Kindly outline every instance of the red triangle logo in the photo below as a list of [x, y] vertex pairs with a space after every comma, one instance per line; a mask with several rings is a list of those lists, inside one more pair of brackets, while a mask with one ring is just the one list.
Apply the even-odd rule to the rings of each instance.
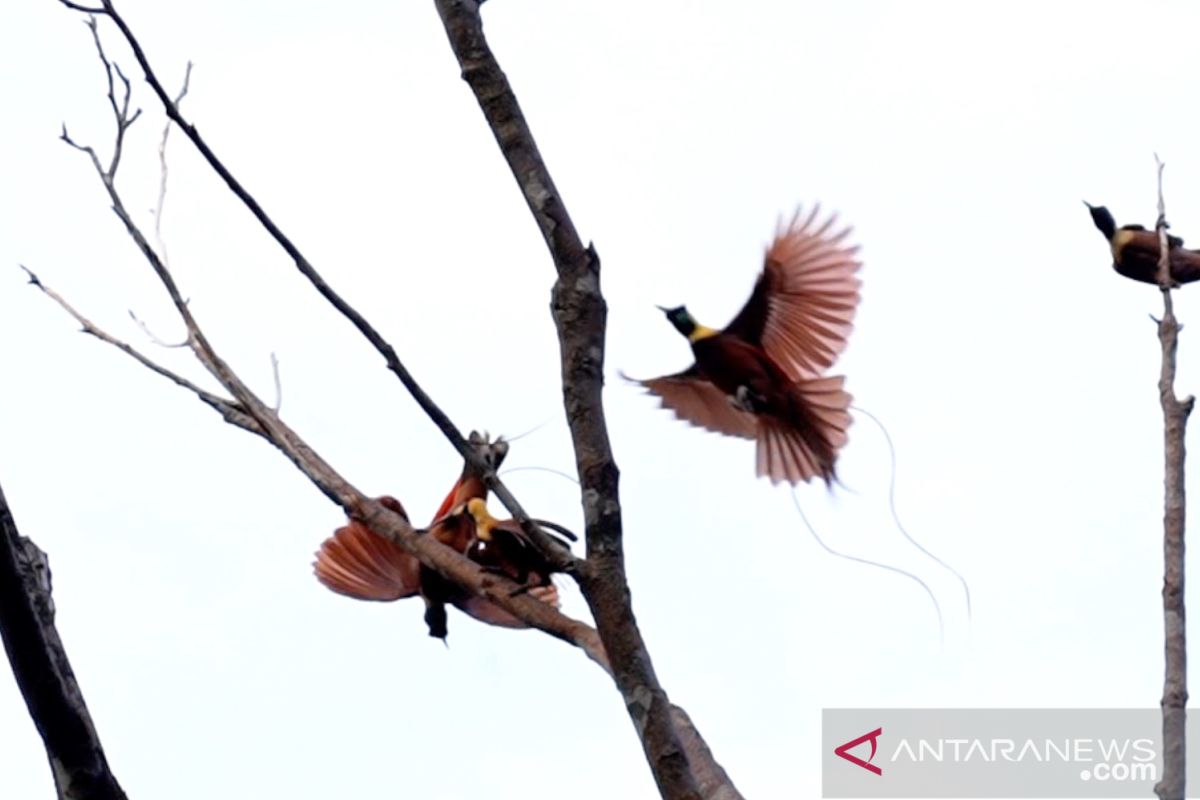
[[[882, 775], [882, 769], [870, 763], [877, 751], [877, 739], [882, 733], [881, 727], [843, 744], [834, 750], [834, 754], [844, 759], [877, 775]], [[871, 747], [870, 755], [866, 761], [848, 752], [848, 751], [869, 740]]]

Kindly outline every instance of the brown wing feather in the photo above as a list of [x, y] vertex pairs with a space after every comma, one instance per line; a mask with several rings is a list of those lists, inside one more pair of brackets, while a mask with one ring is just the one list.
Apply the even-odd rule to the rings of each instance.
[[757, 434], [757, 424], [754, 416], [733, 406], [728, 396], [713, 384], [700, 376], [694, 366], [680, 373], [643, 380], [625, 378], [639, 384], [660, 398], [660, 405], [673, 411], [676, 417], [697, 426], [730, 436], [753, 439]]
[[816, 377], [830, 367], [846, 345], [858, 303], [861, 282], [856, 275], [861, 266], [857, 256], [858, 247], [845, 242], [852, 230], [848, 227], [836, 230], [836, 214], [818, 223], [820, 207], [815, 206], [806, 216], [799, 208], [788, 225], [781, 224], [774, 240], [766, 253], [763, 271], [749, 300], [725, 330], [762, 347], [792, 379]]

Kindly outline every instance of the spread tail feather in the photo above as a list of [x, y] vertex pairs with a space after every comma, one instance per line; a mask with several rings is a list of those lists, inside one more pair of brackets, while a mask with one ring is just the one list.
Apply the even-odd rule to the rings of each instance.
[[784, 480], [793, 485], [819, 476], [830, 486], [836, 478], [836, 461], [838, 452], [848, 439], [846, 432], [851, 422], [849, 408], [852, 398], [843, 388], [844, 376], [835, 376], [797, 382], [790, 387], [787, 402], [786, 416], [767, 413], [758, 416], [757, 447], [757, 475], [769, 477], [774, 485]]
[[319, 581], [334, 592], [357, 599], [376, 601], [391, 601], [414, 595], [420, 588], [418, 560], [393, 543], [379, 536], [357, 520], [352, 522], [340, 528], [322, 544], [314, 562], [314, 572]]

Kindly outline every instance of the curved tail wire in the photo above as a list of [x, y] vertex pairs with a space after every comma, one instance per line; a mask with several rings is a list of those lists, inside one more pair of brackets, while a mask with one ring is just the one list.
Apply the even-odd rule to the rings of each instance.
[[890, 463], [890, 474], [888, 495], [891, 514], [896, 525], [905, 539], [917, 549], [953, 575], [960, 583], [964, 592], [968, 623], [972, 618], [972, 607], [971, 594], [968, 582], [958, 571], [918, 542], [907, 530], [901, 521], [896, 506], [895, 494], [896, 488], [897, 466], [896, 452], [893, 441], [887, 429], [875, 415], [859, 406], [851, 405], [852, 409], [872, 420], [882, 433], [889, 451]]
[[855, 562], [876, 567], [905, 576], [919, 584], [929, 597], [934, 606], [937, 617], [939, 636], [939, 644], [944, 646], [944, 621], [939, 602], [930, 587], [918, 576], [901, 568], [838, 551], [828, 545], [820, 536], [805, 514], [796, 495], [795, 486], [790, 491], [793, 504], [811, 535], [822, 548], [832, 555]]
[[527, 471], [539, 471], [557, 475], [572, 482], [578, 486], [579, 482], [576, 478], [563, 471], [551, 468], [538, 466], [520, 466], [503, 470], [497, 475], [501, 476], [516, 472]]

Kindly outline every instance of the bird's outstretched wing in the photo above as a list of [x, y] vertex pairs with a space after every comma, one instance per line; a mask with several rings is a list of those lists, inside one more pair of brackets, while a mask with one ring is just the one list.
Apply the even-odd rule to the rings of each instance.
[[314, 572], [319, 581], [333, 591], [359, 600], [390, 601], [414, 595], [420, 590], [419, 561], [401, 548], [375, 533], [357, 520], [351, 520], [347, 525], [340, 528], [322, 544], [314, 562]]
[[764, 268], [749, 300], [725, 330], [762, 347], [793, 380], [817, 377], [830, 367], [846, 345], [858, 303], [861, 282], [856, 274], [862, 265], [857, 256], [858, 246], [847, 243], [851, 228], [836, 228], [836, 214], [819, 223], [820, 206], [816, 204], [806, 216], [799, 208], [789, 223], [780, 225], [774, 240], [766, 252]]
[[701, 376], [694, 365], [683, 372], [644, 380], [635, 379], [622, 375], [625, 379], [643, 386], [647, 391], [658, 396], [662, 407], [672, 410], [678, 418], [700, 427], [727, 435], [751, 439], [757, 437], [757, 421], [753, 415], [734, 406], [728, 396], [713, 384]]

